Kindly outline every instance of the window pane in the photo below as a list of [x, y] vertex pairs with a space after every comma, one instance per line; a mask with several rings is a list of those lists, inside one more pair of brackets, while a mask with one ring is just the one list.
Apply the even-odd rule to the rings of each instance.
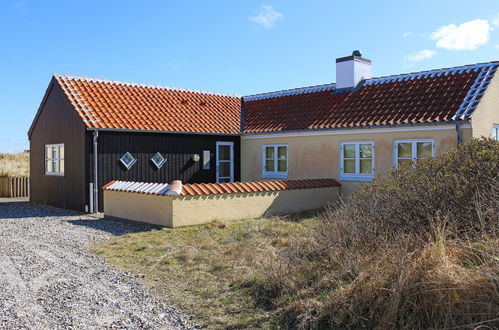
[[408, 142], [406, 143], [398, 143], [398, 157], [401, 158], [412, 158], [412, 143]]
[[46, 160], [46, 172], [53, 172], [52, 163], [52, 161], [50, 160]]
[[231, 163], [229, 162], [219, 162], [219, 177], [230, 177], [231, 175], [230, 169], [231, 167]]
[[44, 148], [46, 149], [46, 159], [52, 159], [52, 152], [51, 147], [46, 146], [48, 147]]
[[52, 151], [52, 159], [56, 159], [60, 158], [58, 156], [58, 147], [51, 147]]
[[360, 158], [372, 158], [372, 145], [370, 144], [360, 144]]
[[412, 165], [412, 160], [408, 159], [399, 159], [398, 162], [398, 167], [401, 168], [406, 168]]
[[344, 151], [344, 158], [355, 158], [355, 146], [356, 148], [355, 144], [345, 144], [343, 145]]
[[360, 173], [365, 174], [372, 174], [372, 161], [371, 159], [367, 160], [368, 159], [361, 159], [360, 162]]
[[64, 173], [64, 160], [62, 160], [64, 159], [60, 160], [60, 173]]
[[275, 170], [274, 167], [274, 160], [266, 160], [266, 169], [264, 170], [271, 172]]
[[219, 160], [229, 160], [231, 159], [230, 156], [231, 147], [227, 145], [219, 145], [219, 150], [218, 148], [219, 154]]
[[286, 172], [287, 170], [287, 161], [285, 160], [278, 160], [278, 171], [281, 172]]
[[355, 173], [355, 160], [344, 160], [344, 173]]
[[282, 159], [286, 159], [287, 157], [287, 147], [278, 147], [278, 158]]
[[266, 155], [265, 157], [269, 159], [269, 158], [272, 159], [274, 158], [274, 147], [266, 147]]
[[431, 158], [432, 156], [432, 143], [430, 142], [418, 142], [417, 145], [417, 158]]
[[64, 159], [64, 145], [61, 145], [59, 149], [59, 155], [60, 159]]
[[58, 165], [58, 160], [52, 160], [52, 166], [53, 172], [59, 172]]

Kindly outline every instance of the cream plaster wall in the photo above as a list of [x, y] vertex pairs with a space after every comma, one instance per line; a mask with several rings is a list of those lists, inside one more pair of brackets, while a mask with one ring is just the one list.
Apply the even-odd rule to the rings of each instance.
[[[340, 150], [341, 142], [356, 141], [374, 141], [375, 174], [382, 174], [393, 168], [393, 152], [394, 140], [401, 139], [435, 139], [435, 153], [440, 153], [451, 150], [457, 146], [457, 134], [454, 125], [447, 125], [448, 129], [425, 130], [394, 132], [385, 132], [375, 133], [371, 130], [365, 128], [365, 133], [290, 137], [274, 137], [251, 139], [242, 138], [241, 143], [241, 180], [246, 181], [252, 181], [265, 180], [262, 176], [262, 144], [288, 144], [288, 179], [300, 179], [333, 178], [340, 180]], [[342, 185], [340, 190], [342, 194], [348, 194], [358, 188], [361, 182], [339, 181]]]
[[173, 223], [174, 227], [207, 223], [216, 220], [233, 220], [257, 218], [267, 215], [273, 215], [295, 213], [303, 210], [318, 209], [330, 203], [338, 200], [339, 191], [338, 187], [331, 187], [327, 188], [304, 189], [280, 191], [233, 194], [176, 197], [174, 197], [173, 204]]
[[104, 190], [104, 214], [110, 216], [158, 225], [172, 227], [172, 199], [164, 196], [140, 194], [141, 193], [131, 193], [116, 191]]
[[298, 212], [303, 210], [318, 209], [339, 199], [339, 187], [329, 187], [325, 188], [304, 189], [268, 192], [193, 196], [164, 196], [150, 195], [130, 192], [104, 191], [105, 205], [105, 215], [169, 227], [175, 227], [202, 224], [211, 222], [215, 220], [233, 220], [257, 218], [267, 215], [274, 215]]
[[475, 110], [471, 117], [471, 123], [473, 131], [473, 137], [479, 138], [483, 136], [490, 137], [492, 133], [492, 126], [495, 124], [499, 124], [499, 72], [495, 74], [495, 75], [489, 85], [478, 106]]

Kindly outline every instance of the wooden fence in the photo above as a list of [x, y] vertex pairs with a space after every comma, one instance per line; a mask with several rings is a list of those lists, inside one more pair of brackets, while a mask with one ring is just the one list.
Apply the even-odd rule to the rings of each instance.
[[4, 177], [0, 177], [0, 197], [29, 197], [29, 181], [30, 183], [29, 177], [16, 177], [10, 178]]

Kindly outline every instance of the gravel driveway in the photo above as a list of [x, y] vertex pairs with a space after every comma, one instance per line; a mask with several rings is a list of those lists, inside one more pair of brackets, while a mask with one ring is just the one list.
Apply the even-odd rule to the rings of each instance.
[[93, 243], [126, 233], [147, 230], [148, 226], [93, 217], [74, 212], [23, 203], [0, 203], [0, 329], [31, 328], [147, 328], [184, 329], [189, 327], [185, 317], [165, 302], [151, 294], [139, 281], [130, 274], [113, 269], [98, 257], [90, 253], [88, 249]]

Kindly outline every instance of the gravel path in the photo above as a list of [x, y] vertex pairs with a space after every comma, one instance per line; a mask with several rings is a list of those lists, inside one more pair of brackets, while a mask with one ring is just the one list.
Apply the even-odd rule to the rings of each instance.
[[33, 329], [62, 328], [138, 328], [185, 329], [189, 327], [186, 317], [160, 299], [153, 295], [135, 278], [131, 274], [113, 269], [98, 257], [90, 253], [88, 249], [93, 243], [126, 233], [147, 230], [148, 226], [93, 217], [74, 212], [23, 203], [0, 203], [0, 329], [28, 328]]

